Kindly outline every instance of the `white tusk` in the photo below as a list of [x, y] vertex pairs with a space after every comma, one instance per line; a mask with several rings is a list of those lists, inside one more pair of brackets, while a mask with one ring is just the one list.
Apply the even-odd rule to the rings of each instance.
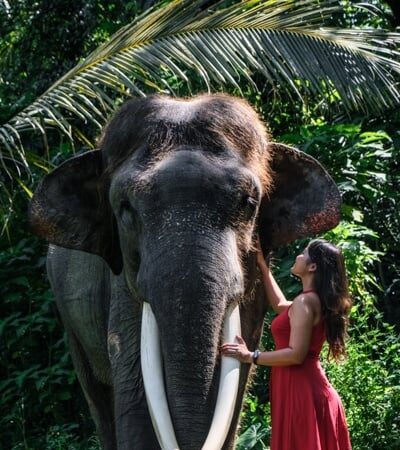
[[163, 366], [160, 348], [159, 330], [153, 313], [149, 303], [144, 302], [143, 306], [141, 336], [141, 363], [145, 392], [152, 423], [159, 443], [162, 450], [179, 450], [170, 415], [166, 396], [163, 375]]
[[[218, 394], [213, 418], [208, 435], [202, 450], [220, 450], [224, 443], [230, 427], [236, 402], [239, 385], [240, 365], [239, 361], [230, 357], [222, 356], [220, 378]], [[225, 318], [224, 325], [223, 336], [224, 342], [234, 342], [236, 335], [241, 335], [241, 330], [239, 306], [228, 310]]]

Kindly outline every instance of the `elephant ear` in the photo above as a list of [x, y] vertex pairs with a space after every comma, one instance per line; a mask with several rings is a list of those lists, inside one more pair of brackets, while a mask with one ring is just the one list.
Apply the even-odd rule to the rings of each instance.
[[99, 255], [107, 262], [114, 273], [119, 274], [122, 269], [122, 257], [119, 242], [116, 222], [108, 198], [108, 192], [102, 179], [102, 156], [100, 151], [96, 150], [81, 154], [68, 160], [42, 179], [35, 192], [29, 207], [29, 222], [33, 232], [54, 244], [67, 248], [89, 252]]
[[310, 156], [299, 150], [280, 143], [271, 143], [273, 153], [272, 166], [274, 181], [273, 189], [262, 200], [259, 216], [259, 229], [261, 244], [264, 250], [277, 248], [279, 246], [287, 244], [299, 238], [317, 235], [336, 226], [340, 219], [341, 198], [337, 186], [322, 165]]

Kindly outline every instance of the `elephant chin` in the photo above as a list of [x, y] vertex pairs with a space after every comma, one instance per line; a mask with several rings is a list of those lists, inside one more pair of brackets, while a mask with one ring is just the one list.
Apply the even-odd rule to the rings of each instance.
[[[163, 365], [158, 327], [153, 313], [150, 304], [145, 302], [143, 308], [141, 339], [141, 361], [145, 393], [153, 426], [162, 450], [175, 450], [179, 449], [168, 406], [163, 377]], [[222, 356], [220, 378], [217, 398], [212, 421], [207, 437], [201, 450], [220, 450], [225, 442], [231, 423], [235, 406], [239, 386], [240, 362], [232, 358]], [[239, 305], [228, 308], [224, 321], [223, 338], [225, 342], [234, 341], [236, 335], [241, 335]]]

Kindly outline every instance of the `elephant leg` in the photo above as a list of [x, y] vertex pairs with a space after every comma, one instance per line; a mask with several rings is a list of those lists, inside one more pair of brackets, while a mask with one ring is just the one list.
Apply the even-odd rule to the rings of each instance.
[[82, 388], [90, 410], [91, 415], [95, 423], [96, 428], [103, 450], [117, 450], [114, 426], [113, 401], [113, 396], [112, 387], [101, 382], [95, 377], [89, 364], [88, 359], [81, 345], [72, 332], [67, 332], [71, 356], [80, 384]]
[[132, 393], [133, 389], [129, 388], [117, 394], [115, 409], [116, 407], [116, 427], [118, 450], [160, 450], [158, 442], [155, 436], [145, 400], [132, 405], [130, 401], [132, 398]]
[[152, 426], [144, 391], [140, 357], [141, 304], [130, 294], [121, 276], [120, 277], [113, 282], [113, 300], [111, 305], [108, 338], [108, 348], [111, 365], [114, 391], [115, 422], [118, 450], [159, 450], [160, 448]]

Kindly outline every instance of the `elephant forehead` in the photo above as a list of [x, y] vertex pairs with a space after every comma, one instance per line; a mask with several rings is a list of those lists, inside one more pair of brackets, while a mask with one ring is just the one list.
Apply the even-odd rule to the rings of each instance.
[[174, 123], [180, 123], [189, 122], [194, 121], [200, 110], [204, 108], [205, 101], [203, 98], [193, 99], [189, 102], [189, 101], [161, 98], [157, 98], [157, 119], [161, 121], [169, 122]]
[[188, 99], [174, 99], [156, 96], [143, 99], [135, 99], [126, 103], [114, 117], [106, 129], [100, 143], [105, 165], [110, 173], [115, 172], [131, 155], [138, 154], [142, 166], [151, 165], [179, 146], [200, 147], [208, 152], [221, 157], [233, 152], [263, 180], [262, 185], [267, 187], [270, 183], [269, 162], [271, 158], [266, 130], [249, 104], [236, 98], [223, 95], [205, 95]]
[[223, 158], [221, 156], [217, 157], [208, 153], [207, 149], [195, 149], [179, 148], [160, 159], [154, 164], [149, 172], [152, 178], [157, 178], [163, 181], [168, 181], [172, 177], [176, 177], [179, 179], [194, 179], [199, 178], [200, 181], [215, 180], [220, 180], [224, 179], [231, 181], [241, 179], [240, 174], [245, 171], [241, 160], [234, 154], [225, 154]]
[[137, 201], [141, 199], [145, 201], [159, 199], [167, 202], [173, 199], [201, 199], [205, 200], [209, 197], [215, 201], [224, 199], [229, 203], [228, 198], [237, 196], [245, 192], [253, 193], [262, 191], [260, 181], [254, 173], [244, 165], [237, 155], [233, 154], [229, 157], [222, 158], [211, 155], [205, 150], [197, 148], [189, 149], [185, 147], [166, 154], [149, 166], [139, 169], [134, 158], [118, 171], [112, 182], [110, 192], [118, 198], [125, 193], [133, 195]]

